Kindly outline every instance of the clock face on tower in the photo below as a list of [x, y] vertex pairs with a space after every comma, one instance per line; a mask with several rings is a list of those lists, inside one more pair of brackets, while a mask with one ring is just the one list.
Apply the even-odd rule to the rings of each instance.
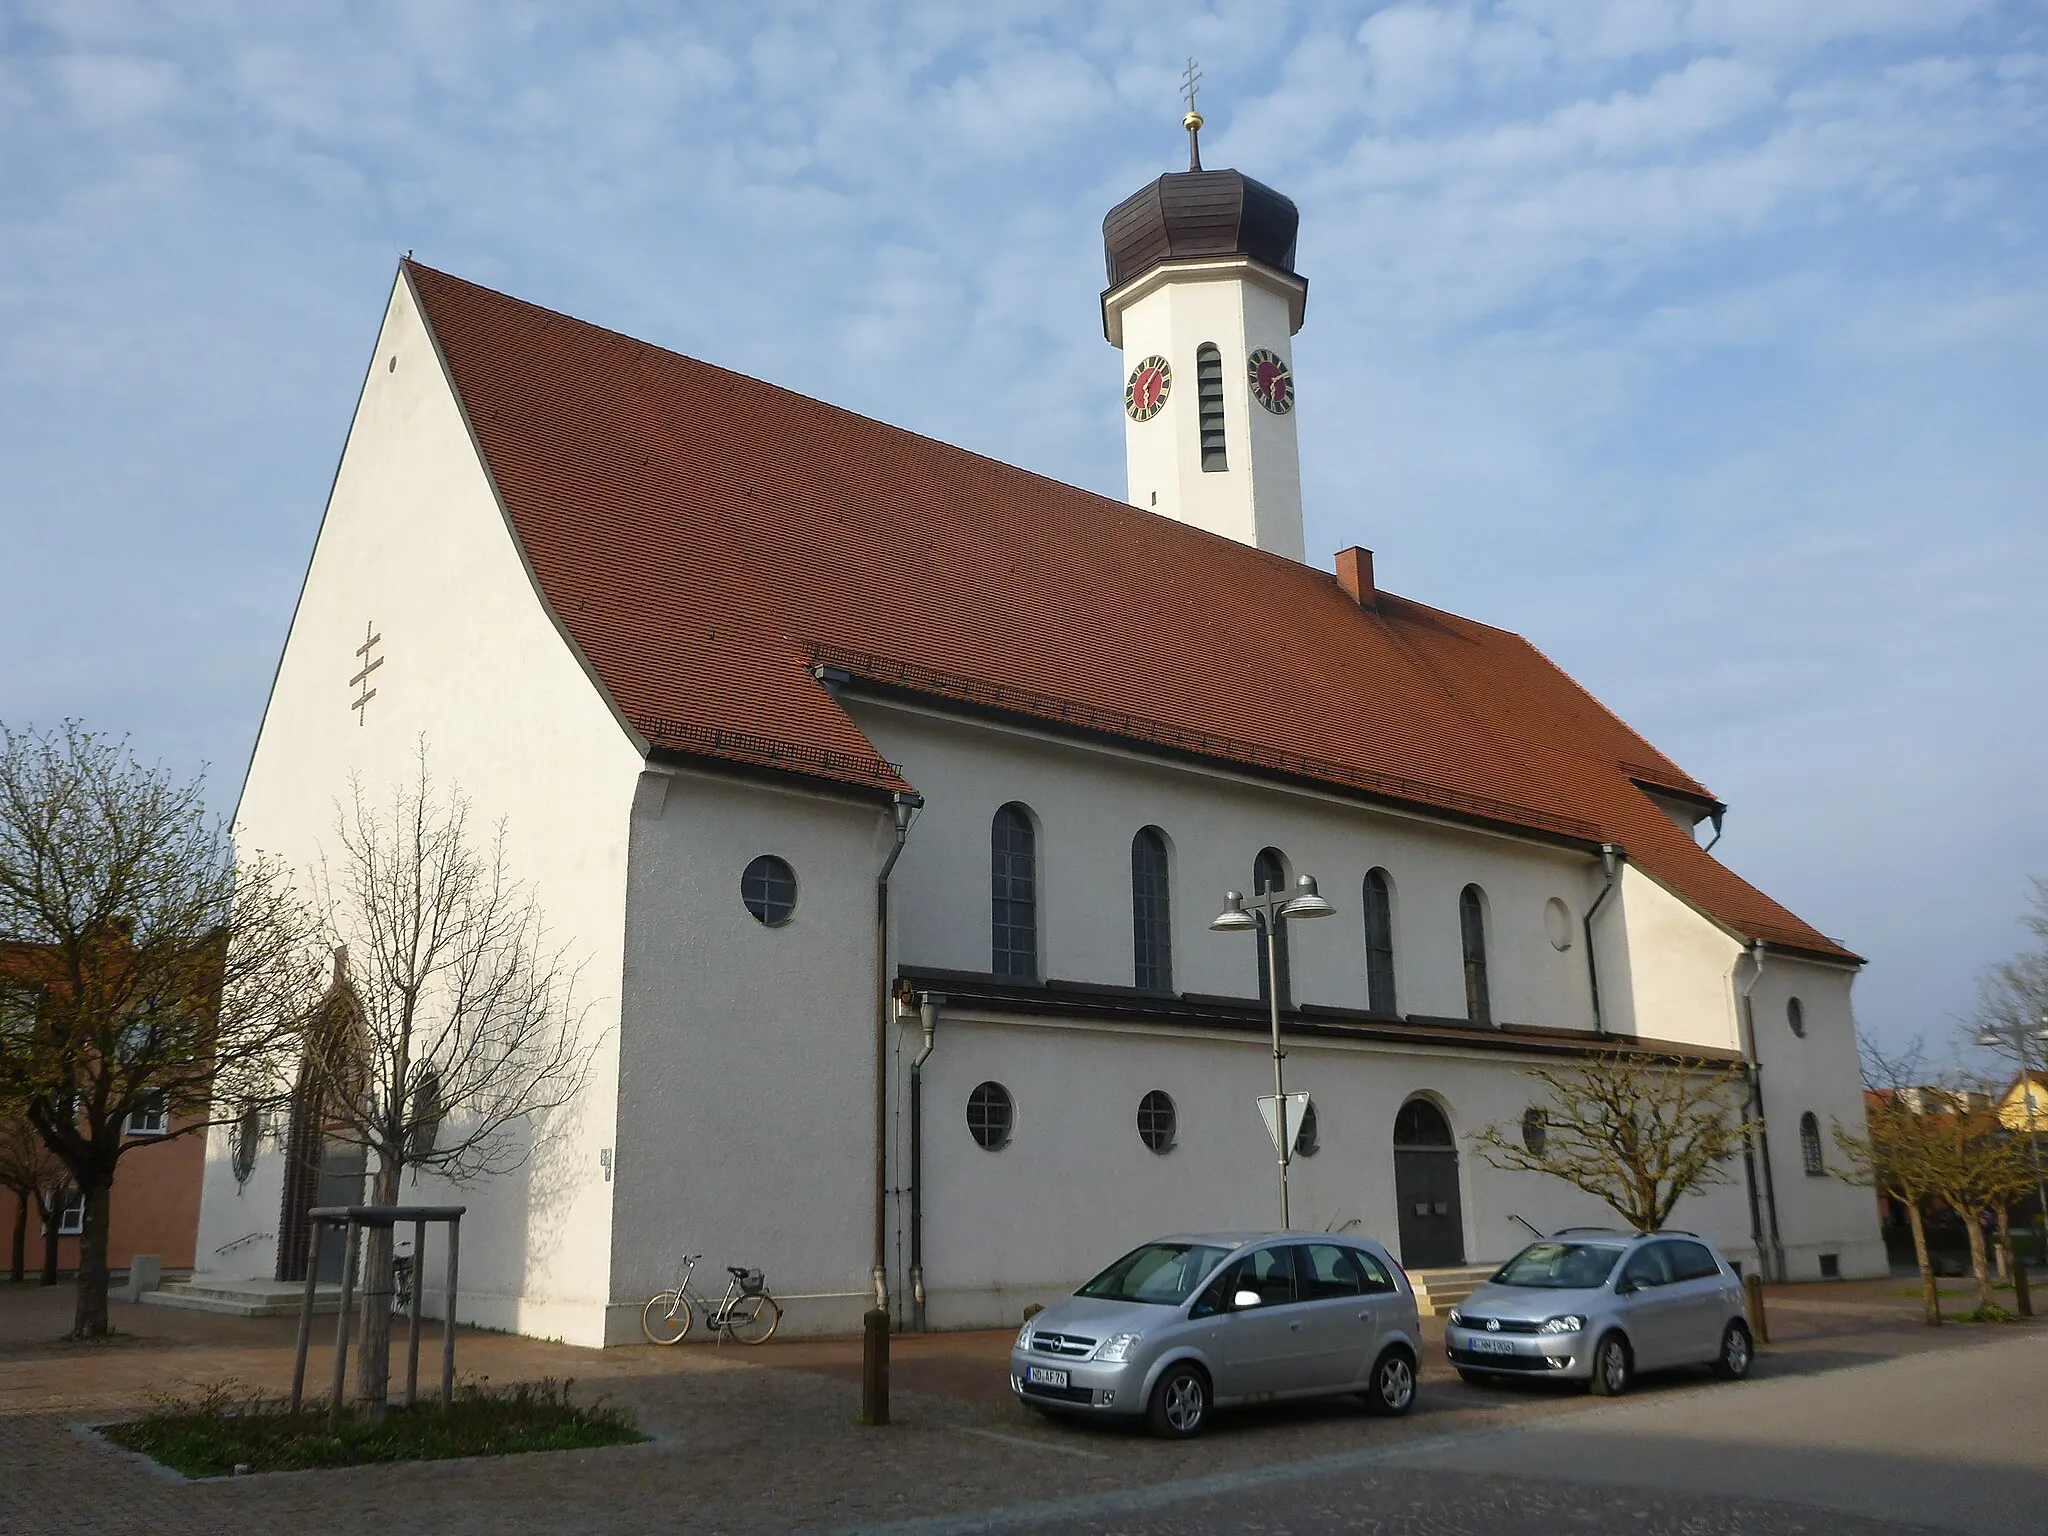
[[1254, 395], [1261, 405], [1273, 414], [1284, 415], [1292, 410], [1294, 403], [1294, 385], [1289, 367], [1278, 355], [1269, 349], [1260, 348], [1251, 353], [1248, 362], [1249, 381]]
[[1126, 390], [1126, 411], [1134, 421], [1143, 422], [1150, 420], [1163, 408], [1171, 389], [1171, 369], [1166, 359], [1157, 355], [1150, 355], [1141, 360], [1130, 374]]

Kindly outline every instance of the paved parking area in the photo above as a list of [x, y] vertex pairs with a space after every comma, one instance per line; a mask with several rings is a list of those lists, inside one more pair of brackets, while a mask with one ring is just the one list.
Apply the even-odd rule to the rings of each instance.
[[[1159, 1520], [1222, 1500], [1231, 1530], [1478, 1530], [1556, 1492], [1512, 1494], [1461, 1467], [1423, 1473], [1402, 1464], [1493, 1431], [1570, 1421], [1600, 1407], [1570, 1392], [1468, 1388], [1432, 1359], [1418, 1412], [1399, 1422], [1373, 1419], [1348, 1402], [1221, 1416], [1211, 1434], [1189, 1445], [1043, 1420], [1010, 1402], [1003, 1370], [1010, 1332], [899, 1337], [894, 1357], [894, 1423], [881, 1431], [858, 1426], [859, 1341], [777, 1341], [757, 1350], [701, 1345], [592, 1351], [464, 1330], [457, 1345], [460, 1370], [499, 1382], [552, 1375], [629, 1405], [655, 1441], [638, 1447], [175, 1484], [72, 1426], [145, 1408], [153, 1394], [231, 1377], [274, 1392], [289, 1384], [293, 1327], [289, 1320], [239, 1320], [116, 1304], [117, 1340], [83, 1347], [52, 1342], [68, 1321], [69, 1293], [0, 1287], [0, 1531], [130, 1533], [142, 1508], [160, 1532], [489, 1532], [791, 1531], [840, 1529], [1149, 1529], [1153, 1515], [1114, 1502], [1147, 1488]], [[1759, 1359], [1759, 1378], [1806, 1378], [1986, 1341], [1982, 1329], [1923, 1329], [1899, 1283], [1777, 1291], [1770, 1302], [1775, 1345]], [[1588, 1506], [1644, 1508], [1629, 1529], [1792, 1530], [1798, 1512], [1743, 1504], [1725, 1525], [1699, 1524], [1708, 1495], [1667, 1490], [1654, 1499], [1605, 1489], [1572, 1495]], [[1639, 1404], [1696, 1403], [1701, 1414], [1726, 1414], [1744, 1393], [1690, 1378], [1646, 1383]], [[1340, 1486], [1351, 1490], [1334, 1504], [1260, 1524], [1247, 1519]], [[1048, 1513], [1046, 1500], [1110, 1500]]]

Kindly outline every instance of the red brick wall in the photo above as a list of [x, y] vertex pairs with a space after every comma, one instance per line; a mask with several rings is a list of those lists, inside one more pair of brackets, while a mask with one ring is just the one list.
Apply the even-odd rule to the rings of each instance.
[[[135, 1254], [157, 1254], [166, 1270], [194, 1268], [206, 1135], [202, 1128], [167, 1138], [136, 1136], [129, 1139], [138, 1144], [120, 1158], [110, 1200], [109, 1267], [124, 1269]], [[59, 1262], [63, 1269], [74, 1270], [78, 1259], [78, 1238], [62, 1237], [59, 1246]], [[28, 1258], [31, 1270], [40, 1264], [42, 1245], [32, 1221]]]

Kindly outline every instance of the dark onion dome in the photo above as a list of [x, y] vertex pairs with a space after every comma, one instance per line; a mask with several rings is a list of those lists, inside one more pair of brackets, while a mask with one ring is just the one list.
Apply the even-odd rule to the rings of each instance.
[[1105, 218], [1103, 228], [1109, 290], [1116, 289], [1162, 263], [1181, 259], [1246, 256], [1293, 276], [1299, 214], [1295, 204], [1284, 195], [1234, 170], [1169, 172], [1118, 205]]

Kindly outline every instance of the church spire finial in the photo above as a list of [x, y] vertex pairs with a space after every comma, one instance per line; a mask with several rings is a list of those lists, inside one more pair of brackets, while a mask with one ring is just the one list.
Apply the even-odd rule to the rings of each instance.
[[1199, 132], [1204, 120], [1196, 108], [1197, 87], [1203, 75], [1196, 60], [1190, 56], [1183, 74], [1182, 93], [1189, 109], [1182, 120], [1190, 138], [1190, 172], [1197, 172], [1202, 169], [1199, 157]]

